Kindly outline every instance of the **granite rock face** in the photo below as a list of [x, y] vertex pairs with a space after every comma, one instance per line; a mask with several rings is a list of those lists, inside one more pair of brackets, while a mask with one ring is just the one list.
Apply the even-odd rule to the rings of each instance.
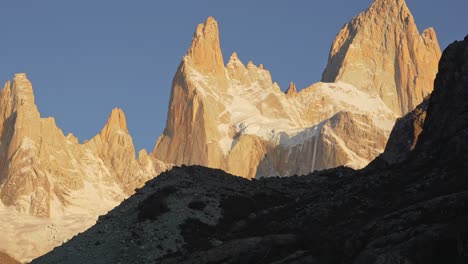
[[136, 159], [132, 139], [127, 130], [124, 113], [119, 109], [113, 110], [106, 125], [98, 135], [86, 143], [80, 144], [72, 134], [65, 136], [56, 124], [54, 118], [42, 118], [35, 104], [32, 85], [25, 74], [16, 74], [12, 82], [7, 82], [0, 94], [0, 213], [3, 217], [16, 218], [10, 222], [5, 219], [0, 224], [0, 248], [20, 261], [26, 261], [45, 253], [69, 238], [76, 232], [84, 230], [93, 224], [98, 216], [107, 212], [133, 193], [135, 189], [169, 167], [144, 152]]
[[220, 168], [230, 173], [248, 178], [272, 176], [302, 175], [313, 171], [344, 165], [357, 169], [362, 168], [384, 151], [386, 143], [395, 120], [413, 109], [432, 91], [440, 50], [434, 30], [429, 28], [420, 35], [413, 18], [404, 1], [376, 0], [369, 9], [357, 16], [341, 30], [333, 44], [328, 65], [323, 74], [324, 82], [316, 83], [299, 91], [292, 82], [284, 94], [263, 65], [257, 66], [251, 62], [244, 66], [237, 53], [233, 53], [225, 66], [220, 45], [218, 23], [211, 17], [197, 27], [190, 48], [184, 57], [174, 77], [165, 130], [158, 140], [152, 154], [158, 159], [178, 165], [201, 165], [213, 168]]
[[[256, 66], [252, 61], [244, 65], [237, 53], [233, 53], [224, 67], [217, 23], [211, 16], [206, 22], [198, 26], [190, 47], [183, 59], [174, 77], [165, 130], [158, 140], [152, 154], [158, 159], [168, 163], [179, 165], [200, 165], [216, 168], [247, 178], [270, 176], [283, 176], [295, 174], [306, 174], [312, 171], [344, 165], [354, 168], [362, 168], [383, 151], [397, 114], [388, 107], [381, 98], [343, 82], [329, 83], [316, 83], [298, 92], [293, 82], [284, 94], [263, 65]], [[240, 158], [245, 162], [239, 164]]]
[[403, 117], [398, 119], [389, 138], [384, 152], [382, 156], [388, 163], [395, 163], [405, 159], [410, 152], [416, 145], [420, 134], [421, 134], [426, 116], [429, 99], [427, 98], [412, 111], [407, 114]]
[[[447, 48], [442, 57], [434, 91], [428, 101], [426, 118], [416, 144], [403, 159], [390, 162], [380, 156], [364, 169], [357, 171], [343, 167], [317, 172], [301, 177], [265, 178], [250, 181], [218, 170], [196, 166], [175, 168], [150, 181], [133, 196], [105, 216], [101, 217], [98, 224], [45, 256], [37, 259], [32, 263], [156, 263], [352, 263], [356, 264], [379, 263], [412, 263], [417, 264], [468, 263], [468, 176], [468, 37], [463, 41], [454, 43]], [[397, 142], [399, 129], [395, 128], [393, 136]], [[403, 129], [402, 138], [408, 138]]]
[[420, 34], [413, 17], [404, 0], [375, 0], [371, 7], [354, 18], [341, 29], [332, 45], [327, 66], [323, 73], [322, 81], [327, 82], [341, 81], [349, 83], [362, 90], [381, 98], [387, 106], [400, 116], [404, 115], [415, 108], [432, 91], [438, 63], [441, 53], [436, 34], [433, 28], [428, 28]]
[[[65, 136], [57, 126], [53, 118], [42, 118], [35, 104], [32, 86], [25, 74], [17, 74], [12, 82], [7, 82], [0, 95], [1, 111], [0, 129], [2, 134], [1, 141], [1, 157], [0, 172], [1, 188], [0, 197], [3, 204], [7, 206], [14, 206], [18, 211], [40, 217], [48, 217], [61, 214], [68, 205], [75, 204], [72, 192], [86, 189], [87, 187], [96, 188], [93, 192], [103, 195], [103, 199], [116, 204], [163, 169], [162, 163], [155, 161], [146, 167], [141, 167], [135, 157], [135, 151], [131, 137], [128, 133], [124, 113], [118, 109], [113, 110], [106, 125], [100, 133], [90, 141], [84, 144], [79, 144], [78, 139], [71, 134]], [[86, 200], [94, 197], [81, 197]], [[82, 208], [87, 211], [94, 208]]]
[[167, 166], [158, 160], [150, 158], [144, 150], [135, 158], [136, 154], [132, 138], [128, 131], [124, 112], [120, 108], [113, 109], [106, 124], [99, 134], [85, 144], [88, 147], [101, 159], [113, 178], [127, 195], [133, 194], [135, 189], [141, 187], [146, 181], [155, 176], [167, 168]]

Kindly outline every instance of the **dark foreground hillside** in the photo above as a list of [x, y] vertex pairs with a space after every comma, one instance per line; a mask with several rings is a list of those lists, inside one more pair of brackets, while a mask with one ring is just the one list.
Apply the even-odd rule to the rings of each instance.
[[[301, 177], [273, 178], [250, 181], [229, 175], [222, 171], [195, 166], [176, 168], [150, 181], [133, 196], [99, 220], [98, 224], [47, 255], [37, 259], [32, 263], [360, 263], [406, 263], [419, 264], [442, 263], [468, 263], [468, 38], [449, 46], [442, 56], [433, 94], [429, 100], [422, 133], [418, 138], [415, 148], [401, 160], [390, 163], [384, 157], [378, 158], [366, 168], [359, 171], [343, 168], [328, 170]], [[407, 133], [412, 131], [393, 131], [392, 137]], [[395, 127], [412, 127], [403, 125]]]

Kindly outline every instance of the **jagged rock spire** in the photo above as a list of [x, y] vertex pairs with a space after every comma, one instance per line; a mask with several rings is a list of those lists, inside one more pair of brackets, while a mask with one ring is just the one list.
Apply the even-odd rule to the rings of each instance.
[[289, 86], [285, 93], [287, 95], [295, 95], [297, 94], [297, 90], [296, 86], [294, 82], [290, 82]]
[[371, 7], [354, 18], [341, 29], [331, 47], [328, 64], [322, 75], [322, 81], [327, 82], [343, 81], [351, 84], [367, 92], [380, 97], [397, 115], [402, 115], [412, 110], [432, 91], [438, 63], [441, 53], [435, 32], [432, 28], [426, 30], [420, 35], [413, 17], [404, 0], [375, 0]]
[[219, 36], [219, 31], [217, 21], [211, 15], [204, 23], [199, 24], [194, 35], [191, 45], [185, 57], [198, 72], [205, 74], [213, 73], [220, 74], [224, 73], [224, 62], [220, 45]]
[[114, 108], [109, 116], [108, 120], [107, 120], [106, 124], [100, 133], [102, 137], [106, 138], [113, 133], [126, 134], [128, 134], [128, 131], [126, 119], [125, 115], [122, 109], [118, 108]]

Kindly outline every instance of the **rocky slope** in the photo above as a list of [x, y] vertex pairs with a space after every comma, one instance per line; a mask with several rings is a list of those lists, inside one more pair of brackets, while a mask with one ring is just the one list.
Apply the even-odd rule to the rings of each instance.
[[385, 159], [389, 163], [395, 163], [404, 160], [410, 152], [416, 146], [419, 136], [423, 129], [423, 125], [426, 117], [428, 104], [429, 100], [427, 98], [412, 111], [403, 117], [398, 119], [391, 133], [384, 152], [381, 157]]
[[[298, 92], [293, 82], [284, 94], [263, 65], [257, 66], [251, 62], [244, 64], [234, 52], [225, 66], [220, 45], [218, 24], [212, 17], [198, 26], [187, 54], [183, 58], [174, 77], [165, 130], [159, 138], [153, 151], [154, 158], [178, 165], [200, 165], [222, 169], [233, 174], [248, 178], [271, 176], [302, 175], [316, 170], [344, 165], [357, 169], [365, 166], [383, 151], [396, 117], [413, 109], [431, 90], [440, 53], [435, 32], [429, 31], [420, 36], [411, 15], [403, 0], [399, 1], [376, 0], [370, 8], [352, 21], [350, 25], [356, 25], [357, 34], [350, 36], [353, 48], [370, 39], [376, 41], [367, 50], [355, 49], [364, 52], [366, 56], [354, 55], [342, 62], [335, 62], [343, 53], [340, 42], [346, 32], [339, 33], [334, 46], [329, 65], [325, 72], [335, 70], [358, 80], [369, 80], [369, 72], [366, 67], [376, 68], [372, 75], [372, 85], [364, 85], [345, 78], [323, 78], [334, 83], [316, 83]], [[390, 22], [394, 23], [382, 32], [381, 25]], [[378, 57], [380, 61], [369, 61], [371, 57]], [[365, 68], [352, 68], [358, 64]], [[374, 28], [380, 28], [379, 32], [374, 32]]]
[[342, 28], [332, 45], [327, 66], [323, 73], [322, 81], [327, 82], [341, 81], [349, 83], [366, 92], [379, 97], [396, 113], [401, 116], [415, 108], [432, 90], [438, 62], [440, 57], [440, 50], [437, 38], [433, 28], [428, 28], [420, 34], [413, 17], [404, 0], [376, 0], [369, 9], [354, 18]]
[[[428, 101], [426, 117], [414, 148], [407, 149], [404, 160], [388, 162], [380, 156], [364, 169], [357, 171], [343, 167], [314, 173], [304, 177], [266, 178], [251, 181], [217, 170], [196, 166], [175, 168], [150, 181], [133, 196], [99, 220], [97, 225], [32, 263], [265, 263], [415, 263], [468, 263], [468, 176], [468, 35], [464, 41], [454, 43], [445, 50], [440, 63], [434, 91]], [[414, 120], [414, 111], [401, 120]], [[398, 141], [398, 126], [392, 136]]]
[[[78, 231], [84, 230], [93, 224], [98, 215], [105, 213], [133, 193], [136, 187], [140, 187], [148, 180], [166, 168], [163, 163], [142, 153], [137, 161], [135, 157], [135, 152], [132, 140], [126, 127], [125, 117], [122, 111], [118, 109], [113, 110], [107, 123], [100, 134], [85, 144], [80, 144], [77, 138], [70, 134], [66, 136], [56, 125], [54, 118], [41, 118], [34, 101], [34, 95], [31, 83], [24, 74], [16, 74], [12, 82], [7, 82], [0, 94], [0, 194], [0, 214], [9, 220], [13, 215], [19, 219], [0, 222], [0, 249], [21, 260], [35, 257], [46, 252]], [[50, 231], [46, 228], [47, 224], [54, 224]], [[36, 218], [46, 218], [44, 221]]]

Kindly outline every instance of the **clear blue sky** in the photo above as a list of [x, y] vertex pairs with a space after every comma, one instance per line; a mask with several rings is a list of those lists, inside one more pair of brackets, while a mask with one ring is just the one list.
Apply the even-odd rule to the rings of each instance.
[[[258, 64], [263, 63], [284, 90], [289, 82], [293, 81], [301, 88], [318, 81], [325, 66], [330, 46], [339, 29], [354, 16], [371, 4], [371, 0], [352, 1], [346, 0], [313, 1], [307, 0], [285, 1], [264, 0], [210, 1], [204, 0], [170, 1], [86, 0], [74, 1], [52, 0], [31, 1], [21, 0], [12, 1], [0, 0], [0, 82], [4, 83], [18, 72], [26, 72], [34, 87], [37, 105], [43, 117], [54, 116], [64, 133], [73, 132], [80, 140], [89, 139], [100, 131], [113, 107], [122, 107], [126, 113], [129, 128], [137, 148], [146, 148], [151, 151], [158, 136], [164, 130], [172, 78], [181, 58], [185, 54], [197, 25], [211, 15], [217, 19], [220, 27], [221, 43], [225, 59], [235, 50], [244, 62], [251, 60]], [[462, 39], [468, 32], [468, 0], [407, 0], [420, 30], [432, 26], [436, 28], [442, 48], [457, 39]]]

